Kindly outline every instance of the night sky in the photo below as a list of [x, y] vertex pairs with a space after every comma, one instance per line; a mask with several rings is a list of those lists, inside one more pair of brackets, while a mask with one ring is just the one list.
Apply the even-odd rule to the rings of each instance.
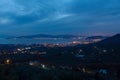
[[120, 32], [120, 0], [0, 0], [0, 35], [27, 35], [43, 33], [46, 34], [71, 34], [90, 35], [104, 35], [115, 34]]

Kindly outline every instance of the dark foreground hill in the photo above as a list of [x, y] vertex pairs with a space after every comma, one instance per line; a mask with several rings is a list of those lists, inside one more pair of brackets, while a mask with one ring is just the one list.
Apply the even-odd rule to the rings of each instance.
[[82, 49], [83, 51], [79, 54], [83, 54], [86, 55], [88, 59], [96, 61], [99, 61], [105, 63], [120, 63], [120, 34], [116, 34], [118, 35], [113, 36], [103, 40], [103, 41], [96, 43], [83, 46], [77, 45], [79, 46], [74, 47], [74, 49], [77, 53], [77, 50]]
[[103, 47], [108, 47], [119, 48], [120, 46], [120, 34], [117, 34], [117, 35], [110, 37], [96, 44], [101, 45], [103, 45]]

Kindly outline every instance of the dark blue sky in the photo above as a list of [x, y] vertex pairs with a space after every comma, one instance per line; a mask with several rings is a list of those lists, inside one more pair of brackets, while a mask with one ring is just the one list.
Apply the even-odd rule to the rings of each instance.
[[87, 35], [87, 34], [91, 35], [108, 34], [115, 34], [120, 32], [120, 0], [0, 0], [0, 35], [20, 35], [37, 34], [42, 33], [49, 34], [76, 34]]

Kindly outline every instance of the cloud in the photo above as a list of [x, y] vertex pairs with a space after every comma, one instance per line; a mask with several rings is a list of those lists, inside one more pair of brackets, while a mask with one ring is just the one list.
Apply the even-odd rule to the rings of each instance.
[[55, 20], [58, 20], [66, 18], [73, 16], [73, 14], [66, 13], [56, 12], [53, 17], [54, 17]]
[[7, 25], [13, 22], [14, 21], [8, 18], [0, 18], [0, 25]]
[[[14, 29], [18, 30], [19, 28], [19, 32], [21, 35], [20, 31], [25, 31], [26, 34], [37, 32], [42, 32], [49, 31], [47, 32], [52, 33], [56, 32], [60, 33], [63, 31], [59, 31], [63, 29], [64, 31], [62, 32], [75, 33], [94, 32], [94, 30], [99, 31], [99, 30], [101, 26], [101, 33], [104, 29], [104, 33], [107, 29], [108, 31], [106, 32], [112, 32], [112, 29], [115, 28], [113, 31], [114, 32], [118, 32], [119, 28], [120, 14], [120, 0], [28, 0], [1, 0], [0, 7], [0, 25], [2, 25], [1, 28], [0, 33], [1, 31], [4, 32], [14, 33], [16, 32], [11, 32], [10, 29]], [[3, 30], [2, 26], [6, 26]], [[111, 29], [108, 28], [111, 27]], [[9, 28], [8, 26], [9, 24]]]

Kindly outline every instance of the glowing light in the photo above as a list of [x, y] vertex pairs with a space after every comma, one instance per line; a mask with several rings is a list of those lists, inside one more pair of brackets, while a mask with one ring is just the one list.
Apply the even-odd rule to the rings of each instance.
[[10, 59], [8, 59], [4, 62], [7, 64], [10, 64]]
[[103, 50], [104, 53], [108, 52], [106, 51], [108, 50]]
[[45, 65], [42, 64], [42, 66], [41, 64], [42, 68], [45, 68]]
[[86, 69], [84, 68], [81, 70], [84, 72], [86, 72]]
[[80, 49], [79, 52], [80, 53], [84, 50]]

